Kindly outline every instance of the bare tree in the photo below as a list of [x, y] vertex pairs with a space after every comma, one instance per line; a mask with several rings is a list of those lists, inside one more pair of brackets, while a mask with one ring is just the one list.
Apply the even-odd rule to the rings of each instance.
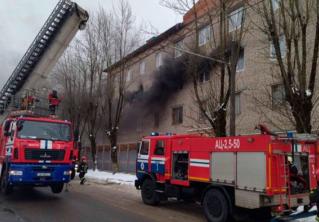
[[314, 106], [314, 98], [316, 82], [319, 45], [319, 2], [315, 0], [296, 1], [290, 0], [285, 1], [281, 0], [266, 0], [252, 7], [261, 20], [261, 22], [255, 24], [257, 28], [265, 34], [271, 43], [272, 53], [277, 62], [278, 70], [282, 82], [284, 87], [285, 99], [288, 104], [287, 110], [289, 110], [293, 118], [297, 133], [310, 133], [312, 130], [312, 114]]
[[[187, 73], [192, 77], [195, 100], [202, 115], [209, 123], [214, 130], [216, 136], [226, 136], [227, 108], [230, 100], [230, 134], [235, 135], [235, 79], [236, 67], [242, 47], [241, 46], [242, 39], [244, 35], [244, 7], [235, 13], [239, 14], [240, 23], [232, 24], [232, 15], [229, 15], [229, 11], [233, 8], [238, 1], [230, 0], [219, 0], [221, 1], [203, 0], [198, 2], [194, 0], [180, 0], [172, 1], [162, 0], [161, 2], [163, 5], [183, 14], [188, 13], [192, 13], [194, 22], [193, 23], [194, 37], [186, 52], [190, 57], [187, 61]], [[210, 27], [212, 38], [209, 45], [209, 49], [200, 47], [199, 40], [200, 30], [203, 23]], [[208, 73], [214, 73], [213, 78], [209, 80], [209, 84], [200, 84], [201, 76]], [[230, 33], [230, 24], [234, 28]]]
[[[69, 48], [62, 57], [59, 61], [55, 68], [54, 72], [56, 73], [56, 81], [63, 94], [63, 97], [61, 105], [62, 114], [64, 118], [69, 120], [73, 123], [74, 129], [78, 134], [82, 138], [84, 134], [87, 120], [86, 108], [87, 106], [87, 95], [86, 91], [87, 77], [81, 70], [83, 70], [82, 64], [79, 61], [79, 55], [78, 46], [76, 43], [73, 47]], [[81, 153], [81, 150], [78, 151]]]
[[[103, 126], [111, 146], [111, 157], [113, 165], [113, 171], [115, 172], [119, 170], [117, 152], [118, 133], [125, 101], [127, 65], [125, 58], [132, 50], [136, 48], [139, 43], [140, 37], [140, 32], [135, 26], [135, 20], [130, 6], [126, 0], [120, 0], [117, 8], [114, 9], [114, 21], [111, 51], [112, 51], [112, 56], [110, 61], [109, 59], [106, 67], [107, 73], [103, 95], [102, 111], [105, 116], [103, 119]], [[112, 71], [111, 67], [113, 62], [118, 62], [118, 68], [116, 71]]]

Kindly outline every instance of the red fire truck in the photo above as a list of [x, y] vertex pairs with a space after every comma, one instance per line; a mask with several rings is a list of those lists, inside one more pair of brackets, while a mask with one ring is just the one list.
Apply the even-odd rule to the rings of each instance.
[[36, 115], [30, 111], [14, 111], [4, 121], [0, 129], [0, 151], [1, 189], [6, 195], [12, 191], [14, 186], [50, 186], [53, 193], [60, 193], [63, 189], [64, 184], [70, 181], [73, 167], [74, 153], [76, 148], [73, 137], [71, 123], [67, 121], [59, 120], [52, 116], [45, 117]]
[[251, 209], [261, 212], [281, 211], [302, 205], [308, 205], [310, 201], [310, 193], [317, 188], [316, 170], [318, 161], [316, 154], [319, 150], [317, 140], [305, 135], [292, 138], [275, 136], [263, 133], [255, 135], [215, 138], [197, 135], [161, 135], [149, 136], [142, 139], [138, 152], [137, 163], [137, 179], [135, 183], [136, 188], [141, 190], [142, 199], [145, 204], [156, 205], [162, 200], [172, 197], [180, 199], [192, 198], [201, 203], [207, 220], [213, 222], [225, 222], [242, 208]]

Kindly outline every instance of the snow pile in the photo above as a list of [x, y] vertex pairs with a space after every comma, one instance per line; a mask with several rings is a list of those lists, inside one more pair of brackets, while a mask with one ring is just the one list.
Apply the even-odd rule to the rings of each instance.
[[118, 173], [114, 174], [110, 172], [105, 171], [101, 171], [95, 170], [97, 171], [89, 170], [88, 171], [87, 175], [86, 173], [86, 178], [94, 181], [106, 183], [112, 183], [123, 184], [134, 185], [134, 182], [136, 178], [136, 176], [131, 174], [122, 173]]
[[[317, 216], [311, 216], [310, 217], [302, 218], [293, 220], [290, 222], [315, 222], [315, 217]], [[296, 212], [297, 213], [301, 213], [303, 210], [303, 206], [300, 207], [299, 206]], [[309, 211], [310, 212], [316, 211], [317, 209], [317, 207], [316, 206], [312, 207]]]

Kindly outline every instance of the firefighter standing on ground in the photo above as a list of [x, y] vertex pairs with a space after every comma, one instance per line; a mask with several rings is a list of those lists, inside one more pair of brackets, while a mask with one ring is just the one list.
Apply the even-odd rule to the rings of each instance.
[[87, 159], [84, 155], [81, 159], [81, 163], [80, 161], [78, 171], [79, 173], [79, 177], [81, 181], [80, 184], [82, 185], [84, 184], [86, 180], [85, 177], [86, 172], [87, 174], [88, 167], [87, 163]]

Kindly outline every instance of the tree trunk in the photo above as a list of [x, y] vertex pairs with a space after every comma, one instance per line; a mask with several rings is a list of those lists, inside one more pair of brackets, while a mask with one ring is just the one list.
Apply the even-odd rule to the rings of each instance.
[[217, 117], [215, 127], [215, 136], [218, 137], [222, 137], [226, 136], [226, 111], [223, 110], [219, 112], [216, 117]]
[[96, 153], [97, 153], [96, 148], [96, 138], [94, 136], [90, 136], [91, 151], [93, 166], [93, 168], [94, 172], [97, 168]]
[[297, 133], [311, 133], [312, 128], [311, 121], [311, 115], [313, 107], [313, 105], [311, 99], [307, 98], [301, 98], [301, 96], [295, 97], [291, 99], [290, 104], [292, 108], [292, 113], [296, 123], [296, 129]]
[[119, 171], [118, 155], [117, 138], [117, 134], [115, 133], [111, 133], [111, 135], [109, 137], [111, 148], [111, 154], [112, 166], [113, 174], [114, 174]]

